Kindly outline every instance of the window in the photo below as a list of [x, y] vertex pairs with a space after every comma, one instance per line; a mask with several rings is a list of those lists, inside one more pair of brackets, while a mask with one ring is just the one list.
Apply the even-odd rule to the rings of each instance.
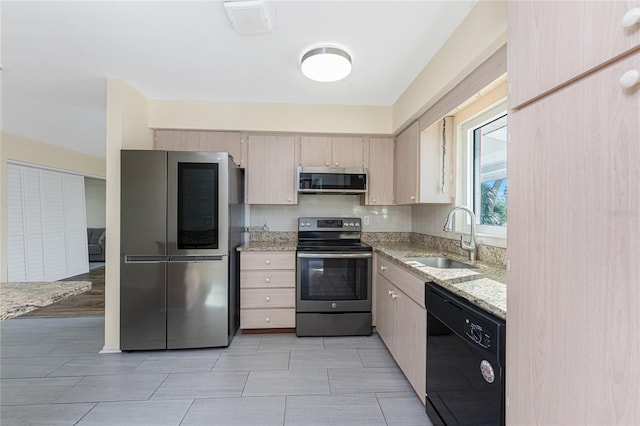
[[[508, 183], [507, 172], [507, 121], [506, 104], [503, 102], [480, 113], [461, 124], [459, 131], [459, 140], [462, 156], [459, 160], [462, 165], [461, 187], [459, 193], [461, 198], [455, 203], [472, 207], [476, 215], [476, 233], [502, 237], [506, 236]], [[469, 225], [467, 220], [457, 224], [468, 231]]]
[[473, 129], [473, 199], [474, 211], [478, 217], [478, 223], [482, 225], [499, 226], [506, 226], [507, 220], [507, 155], [507, 115], [505, 114], [490, 122]]

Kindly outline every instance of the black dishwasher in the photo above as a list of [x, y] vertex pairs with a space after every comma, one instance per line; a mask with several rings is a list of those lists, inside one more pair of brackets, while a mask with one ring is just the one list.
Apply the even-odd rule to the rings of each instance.
[[434, 283], [427, 283], [425, 296], [427, 313], [426, 410], [433, 425], [505, 425], [505, 342], [506, 326], [505, 321]]

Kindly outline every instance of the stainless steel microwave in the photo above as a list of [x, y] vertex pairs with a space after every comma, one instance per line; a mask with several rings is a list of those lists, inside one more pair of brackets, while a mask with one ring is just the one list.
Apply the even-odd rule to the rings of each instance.
[[368, 169], [364, 168], [340, 168], [318, 167], [299, 167], [297, 172], [298, 192], [303, 193], [323, 193], [346, 194], [360, 194], [367, 193]]

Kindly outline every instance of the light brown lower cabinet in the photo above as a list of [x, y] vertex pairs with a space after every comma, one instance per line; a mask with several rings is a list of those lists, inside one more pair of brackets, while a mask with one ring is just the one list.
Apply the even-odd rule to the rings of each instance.
[[377, 271], [375, 272], [376, 330], [422, 402], [425, 403], [426, 380], [426, 310], [424, 304], [424, 291], [425, 283], [422, 279], [378, 256], [376, 263]]
[[241, 266], [240, 325], [241, 329], [295, 328], [295, 252], [241, 252]]

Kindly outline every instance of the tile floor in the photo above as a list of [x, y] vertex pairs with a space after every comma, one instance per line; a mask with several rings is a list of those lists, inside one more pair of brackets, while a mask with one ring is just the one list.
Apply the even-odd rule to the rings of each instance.
[[49, 425], [405, 425], [430, 425], [421, 403], [377, 335], [369, 337], [336, 337], [298, 338], [292, 334], [237, 335], [227, 349], [140, 352], [98, 355], [103, 343], [104, 318], [100, 317], [77, 317], [72, 318], [16, 318], [1, 323], [0, 370], [0, 423], [7, 426], [44, 424]]

